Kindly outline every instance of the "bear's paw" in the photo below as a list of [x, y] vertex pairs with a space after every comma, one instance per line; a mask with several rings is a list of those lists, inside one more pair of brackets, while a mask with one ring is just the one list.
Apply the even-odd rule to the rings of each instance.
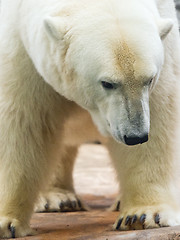
[[180, 212], [175, 210], [169, 206], [167, 205], [159, 205], [157, 206], [147, 206], [131, 208], [122, 211], [120, 215], [113, 226], [114, 231], [115, 230], [136, 230], [147, 229], [163, 227], [174, 226], [180, 225]]
[[23, 237], [33, 235], [37, 234], [36, 233], [36, 231], [32, 230], [28, 225], [23, 223], [16, 219], [8, 217], [0, 217], [0, 238], [3, 239], [12, 238]]
[[75, 193], [67, 190], [61, 189], [57, 189], [59, 190], [53, 190], [45, 193], [41, 193], [35, 206], [35, 212], [63, 212], [80, 211], [84, 211], [89, 210], [88, 206], [84, 203], [80, 199]]

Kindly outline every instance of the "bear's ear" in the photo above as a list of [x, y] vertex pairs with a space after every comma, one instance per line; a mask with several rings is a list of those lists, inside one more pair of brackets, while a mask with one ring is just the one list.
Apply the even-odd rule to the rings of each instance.
[[168, 34], [171, 30], [173, 26], [174, 25], [173, 20], [169, 19], [162, 19], [158, 21], [159, 34], [160, 34], [161, 39], [164, 39]]
[[47, 17], [44, 21], [44, 25], [46, 33], [51, 37], [54, 39], [59, 40], [61, 40], [63, 37], [65, 33], [66, 26], [65, 23], [64, 18], [58, 17]]

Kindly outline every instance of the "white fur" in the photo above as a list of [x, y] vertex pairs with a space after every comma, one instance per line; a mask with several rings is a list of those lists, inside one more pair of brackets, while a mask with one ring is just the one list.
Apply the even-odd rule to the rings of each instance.
[[[36, 210], [43, 210], [44, 198], [48, 198], [53, 210], [58, 208], [58, 199], [62, 200], [77, 201], [72, 182], [72, 171], [78, 145], [85, 141], [100, 138], [108, 147], [121, 183], [121, 215], [124, 219], [120, 229], [132, 229], [124, 224], [127, 216], [146, 214], [147, 218], [144, 224], [145, 228], [159, 227], [154, 221], [154, 214], [160, 214], [160, 226], [172, 226], [180, 224], [179, 213], [178, 195], [175, 185], [178, 154], [179, 130], [179, 80], [180, 76], [179, 67], [180, 62], [178, 30], [173, 1], [169, 0], [75, 0], [2, 0], [0, 26], [0, 180], [0, 224], [1, 228], [0, 236], [7, 238], [12, 236], [8, 228], [9, 223], [16, 228], [16, 236], [26, 236], [30, 231], [28, 225], [39, 191], [50, 175], [52, 176], [50, 185], [36, 206]], [[131, 147], [125, 145], [124, 135], [141, 137], [145, 134], [149, 134], [149, 142]], [[103, 89], [100, 81], [108, 81], [117, 87], [112, 90]], [[109, 137], [105, 138], [99, 135], [90, 117], [88, 112], [101, 133]], [[142, 225], [135, 223], [132, 228], [141, 229]], [[52, 174], [56, 166], [56, 172]]]

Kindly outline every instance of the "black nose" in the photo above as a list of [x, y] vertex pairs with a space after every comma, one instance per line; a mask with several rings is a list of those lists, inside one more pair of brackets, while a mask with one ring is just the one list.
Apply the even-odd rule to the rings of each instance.
[[141, 144], [148, 141], [148, 134], [146, 135], [142, 136], [144, 137], [131, 136], [127, 137], [125, 134], [124, 138], [125, 142], [127, 145], [134, 145]]

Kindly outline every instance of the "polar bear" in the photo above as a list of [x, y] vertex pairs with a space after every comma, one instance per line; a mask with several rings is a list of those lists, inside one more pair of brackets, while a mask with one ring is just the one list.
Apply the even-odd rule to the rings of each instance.
[[[36, 209], [54, 209], [66, 207], [63, 202], [67, 202], [77, 210], [83, 208], [73, 189], [72, 170], [78, 146], [85, 140], [100, 139], [109, 149], [121, 186], [121, 194], [120, 215], [113, 226], [115, 230], [124, 230], [174, 226], [180, 224], [179, 196], [176, 185], [179, 156], [178, 150], [179, 138], [179, 112], [180, 46], [178, 29], [173, 0], [68, 0], [1, 0], [0, 31], [0, 176], [0, 238], [7, 238], [25, 236], [32, 233], [29, 227], [29, 221], [40, 191], [42, 191], [41, 200], [36, 204]], [[49, 178], [50, 184], [49, 189], [44, 190]], [[49, 203], [43, 202], [47, 196]]]

